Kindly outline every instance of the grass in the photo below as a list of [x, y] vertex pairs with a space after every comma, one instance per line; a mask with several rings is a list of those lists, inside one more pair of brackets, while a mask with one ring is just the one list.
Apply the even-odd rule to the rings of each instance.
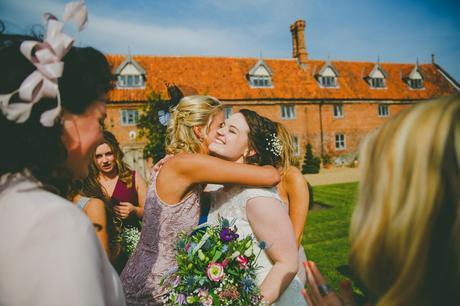
[[338, 272], [337, 267], [348, 264], [348, 258], [349, 248], [348, 235], [351, 216], [353, 208], [357, 198], [358, 190], [358, 183], [347, 183], [343, 184], [327, 185], [313, 187], [315, 203], [320, 203], [328, 206], [328, 208], [315, 210], [309, 212], [307, 223], [305, 227], [302, 243], [305, 249], [308, 259], [316, 262], [323, 274], [329, 281], [332, 286], [337, 289], [341, 280], [346, 278]]

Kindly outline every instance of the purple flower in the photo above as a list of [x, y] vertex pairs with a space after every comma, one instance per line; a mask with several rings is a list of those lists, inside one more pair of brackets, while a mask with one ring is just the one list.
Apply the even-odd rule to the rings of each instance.
[[182, 305], [186, 303], [186, 298], [184, 294], [179, 294], [176, 296], [176, 300], [177, 304]]
[[172, 281], [172, 285], [174, 288], [178, 286], [180, 282], [180, 280], [181, 280], [179, 276], [175, 276], [177, 277]]
[[224, 242], [228, 242], [238, 238], [240, 236], [231, 229], [226, 227], [224, 227], [220, 232], [220, 239]]

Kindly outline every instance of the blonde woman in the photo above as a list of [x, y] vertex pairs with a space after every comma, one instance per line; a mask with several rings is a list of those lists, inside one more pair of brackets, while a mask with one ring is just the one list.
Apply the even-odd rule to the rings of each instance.
[[[353, 214], [350, 233], [351, 247], [350, 259], [353, 269], [367, 288], [376, 298], [376, 305], [382, 306], [419, 305], [460, 305], [460, 104], [459, 95], [419, 104], [408, 110], [401, 112], [365, 141], [361, 153], [362, 172], [359, 201]], [[340, 305], [340, 301], [335, 294], [323, 292], [324, 298], [313, 290], [307, 297], [314, 301], [313, 305], [321, 305], [326, 302], [330, 305]], [[320, 273], [313, 264], [309, 277], [312, 286], [323, 285]]]
[[159, 162], [160, 166], [155, 168], [149, 187], [145, 207], [142, 232], [138, 246], [129, 260], [121, 275], [123, 285], [128, 304], [135, 305], [141, 304], [158, 305], [163, 305], [163, 299], [168, 292], [159, 283], [165, 272], [176, 266], [174, 249], [177, 234], [182, 231], [189, 231], [198, 224], [200, 209], [200, 197], [205, 183], [230, 184], [239, 184], [257, 186], [275, 186], [279, 181], [279, 173], [274, 167], [261, 167], [253, 165], [237, 164], [214, 157], [208, 156], [208, 145], [215, 139], [217, 129], [222, 125], [224, 118], [221, 104], [217, 99], [207, 96], [191, 96], [182, 98], [172, 113], [167, 130], [167, 145], [166, 150], [169, 155]]

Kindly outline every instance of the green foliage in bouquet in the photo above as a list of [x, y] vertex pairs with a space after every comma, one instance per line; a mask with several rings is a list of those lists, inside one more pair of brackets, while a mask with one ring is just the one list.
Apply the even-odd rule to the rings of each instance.
[[170, 271], [164, 275], [161, 284], [169, 288], [166, 304], [171, 305], [180, 305], [184, 304], [193, 305], [261, 305], [260, 291], [256, 283], [257, 258], [265, 245], [264, 241], [259, 243], [259, 251], [257, 256], [254, 251], [255, 238], [250, 235], [244, 237], [240, 237], [233, 222], [221, 218], [217, 225], [209, 226], [205, 228], [198, 227], [192, 234], [180, 233], [176, 245], [176, 254], [177, 268]]

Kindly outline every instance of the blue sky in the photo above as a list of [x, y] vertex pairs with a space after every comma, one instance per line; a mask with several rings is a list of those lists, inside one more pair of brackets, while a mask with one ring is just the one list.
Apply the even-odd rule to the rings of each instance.
[[[376, 61], [379, 55], [382, 62], [396, 62], [415, 63], [417, 57], [421, 63], [431, 62], [431, 53], [436, 54], [436, 62], [460, 82], [460, 1], [442, 0], [388, 0], [384, 1], [342, 0], [173, 0], [166, 1], [146, 0], [86, 0], [89, 11], [89, 24], [84, 31], [76, 35], [78, 45], [91, 45], [107, 53], [125, 53], [159, 55], [188, 55], [258, 57], [261, 51], [265, 58], [290, 58], [292, 54], [291, 37], [289, 27], [296, 19], [304, 19], [307, 23], [306, 34], [307, 50], [311, 59], [323, 59], [361, 61]], [[66, 1], [60, 0], [0, 0], [0, 19], [5, 22], [9, 31], [26, 32], [35, 24], [40, 24], [42, 13], [48, 10], [60, 18]], [[70, 26], [68, 32], [75, 33]]]

